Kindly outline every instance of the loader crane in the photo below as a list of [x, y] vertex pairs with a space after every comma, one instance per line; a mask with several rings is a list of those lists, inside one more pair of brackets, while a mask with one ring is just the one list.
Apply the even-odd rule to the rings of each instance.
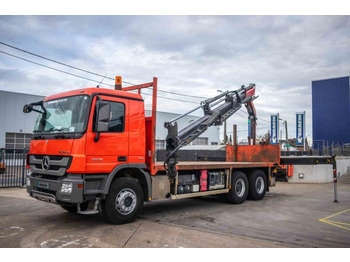
[[[199, 107], [197, 107], [169, 121], [164, 123], [164, 125], [168, 130], [168, 134], [166, 140], [166, 145], [167, 157], [163, 164], [169, 178], [174, 178], [176, 175], [176, 152], [184, 146], [188, 145], [206, 131], [211, 125], [222, 125], [223, 122], [239, 110], [244, 105], [247, 107], [252, 129], [251, 133], [253, 137], [253, 145], [255, 145], [256, 116], [253, 101], [257, 98], [255, 95], [255, 84], [251, 84], [247, 87], [243, 86], [237, 90], [224, 92], [219, 95], [201, 102]], [[178, 126], [176, 121], [193, 112], [201, 108], [203, 109], [204, 116], [178, 132]]]

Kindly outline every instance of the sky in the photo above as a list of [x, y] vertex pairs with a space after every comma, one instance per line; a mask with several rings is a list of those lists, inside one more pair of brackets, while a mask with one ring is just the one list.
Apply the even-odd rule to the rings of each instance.
[[[150, 82], [153, 77], [158, 77], [159, 90], [181, 93], [185, 95], [177, 95], [159, 92], [160, 96], [183, 101], [176, 101], [163, 98], [158, 98], [158, 110], [175, 113], [183, 113], [197, 106], [202, 99], [187, 96], [212, 97], [218, 94], [218, 90], [236, 90], [242, 85], [256, 84], [256, 94], [260, 96], [255, 101], [258, 120], [257, 135], [263, 135], [269, 130], [271, 114], [279, 113], [281, 119], [287, 120], [289, 138], [295, 137], [295, 113], [306, 111], [306, 136], [312, 139], [311, 81], [315, 80], [346, 76], [350, 76], [350, 16], [198, 16], [0, 16], [0, 41], [43, 56], [77, 67], [110, 77], [121, 75], [124, 81], [135, 84]], [[96, 82], [75, 77], [46, 68], [0, 53], [0, 90], [41, 95], [47, 95], [79, 88], [96, 86]], [[56, 64], [4, 46], [0, 45], [1, 51], [100, 82], [102, 78]], [[238, 138], [242, 141], [247, 135], [247, 111], [243, 108], [227, 121], [228, 132], [232, 132], [233, 123], [238, 125]], [[150, 97], [145, 94], [146, 108], [150, 106]], [[104, 83], [114, 85], [113, 80], [105, 79]], [[113, 88], [102, 83], [100, 87]], [[203, 112], [197, 111], [195, 115], [201, 116]], [[282, 127], [283, 137], [286, 133]]]

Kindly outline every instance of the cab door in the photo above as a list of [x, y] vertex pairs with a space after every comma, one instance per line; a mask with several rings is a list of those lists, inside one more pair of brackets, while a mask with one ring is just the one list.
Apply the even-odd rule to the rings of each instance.
[[[129, 123], [128, 119], [129, 113], [129, 101], [126, 99], [110, 96], [101, 95], [94, 97], [89, 121], [86, 145], [86, 173], [109, 173], [117, 166], [121, 164], [127, 163], [129, 152]], [[96, 143], [94, 140], [97, 135], [95, 128], [96, 116], [96, 104], [98, 99], [110, 104], [110, 118], [108, 124], [108, 132], [100, 132], [99, 139]]]

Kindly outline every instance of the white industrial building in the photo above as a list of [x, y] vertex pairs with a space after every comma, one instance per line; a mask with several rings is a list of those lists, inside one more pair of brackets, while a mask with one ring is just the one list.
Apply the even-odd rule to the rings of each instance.
[[28, 148], [31, 140], [35, 121], [36, 121], [37, 113], [25, 114], [23, 112], [23, 106], [26, 104], [39, 101], [45, 97], [35, 95], [25, 94], [0, 90], [0, 148], [13, 149], [19, 149]]
[[[36, 121], [37, 113], [33, 112], [29, 114], [23, 114], [23, 105], [41, 100], [45, 98], [42, 96], [27, 94], [5, 91], [0, 91], [0, 148], [13, 149], [19, 149], [28, 148], [31, 140], [35, 122]], [[179, 115], [166, 112], [157, 112], [156, 135], [156, 149], [165, 149], [165, 139], [167, 135], [167, 130], [164, 126], [164, 122], [168, 121]], [[196, 145], [216, 145], [220, 144], [220, 126], [212, 126], [191, 144]], [[199, 117], [188, 115], [177, 121], [179, 130], [188, 125], [199, 118]], [[151, 112], [146, 111], [146, 115]]]

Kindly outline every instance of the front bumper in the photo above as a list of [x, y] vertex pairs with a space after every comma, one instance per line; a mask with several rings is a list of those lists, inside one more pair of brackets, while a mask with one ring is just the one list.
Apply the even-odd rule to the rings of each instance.
[[[27, 185], [27, 192], [33, 197], [39, 200], [45, 201], [47, 202], [60, 204], [61, 203], [71, 203], [75, 204], [83, 202], [83, 196], [84, 190], [82, 186], [84, 182], [81, 175], [77, 174], [68, 174], [67, 177], [57, 180], [45, 179], [39, 176], [35, 176], [33, 173], [29, 173], [26, 178], [30, 180], [30, 185]], [[72, 183], [73, 185], [71, 193], [65, 193], [61, 192], [62, 183]]]

